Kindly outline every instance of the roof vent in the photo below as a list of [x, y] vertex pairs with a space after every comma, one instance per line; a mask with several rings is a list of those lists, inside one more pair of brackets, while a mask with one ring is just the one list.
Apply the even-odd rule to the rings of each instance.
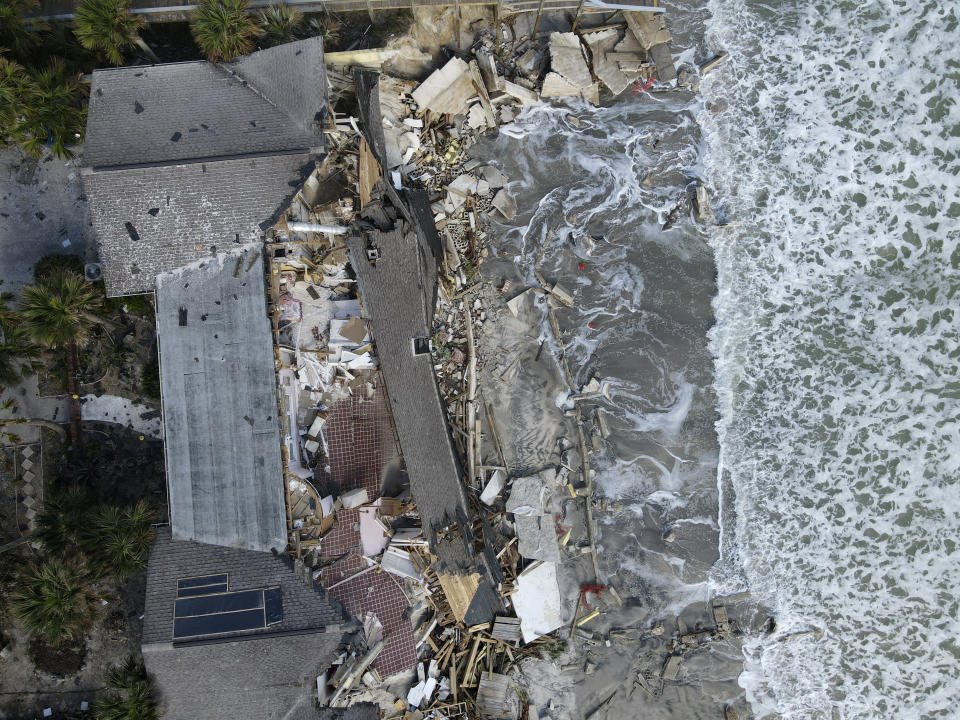
[[87, 263], [84, 267], [84, 276], [87, 281], [92, 282], [96, 282], [100, 280], [102, 276], [102, 269], [100, 263]]

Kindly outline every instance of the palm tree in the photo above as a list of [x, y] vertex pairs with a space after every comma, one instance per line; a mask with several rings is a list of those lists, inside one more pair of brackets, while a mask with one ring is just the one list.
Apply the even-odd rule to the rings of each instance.
[[190, 23], [194, 39], [208, 59], [214, 62], [227, 61], [249, 52], [253, 49], [253, 41], [259, 30], [257, 23], [249, 13], [249, 0], [202, 0], [192, 16]]
[[36, 21], [30, 21], [25, 19], [28, 14], [39, 6], [39, 2], [35, 0], [0, 0], [0, 48], [4, 48], [21, 61], [25, 60], [33, 49], [37, 47], [39, 39], [39, 30], [43, 29], [46, 24]]
[[28, 330], [38, 342], [52, 348], [63, 348], [73, 344], [82, 346], [89, 338], [90, 331], [94, 324], [104, 321], [94, 313], [102, 308], [102, 297], [95, 286], [76, 273], [65, 270], [55, 270], [41, 277], [36, 284], [23, 288], [20, 309]]
[[89, 492], [82, 488], [77, 487], [60, 490], [50, 494], [44, 499], [43, 508], [37, 517], [36, 528], [32, 538], [40, 543], [45, 554], [50, 557], [57, 557], [77, 553], [81, 546], [81, 539], [88, 526], [93, 503]]
[[19, 381], [23, 377], [37, 372], [43, 365], [40, 357], [41, 347], [33, 342], [29, 335], [20, 323], [16, 313], [10, 309], [9, 304], [13, 299], [12, 293], [0, 293], [0, 390]]
[[92, 708], [94, 720], [156, 720], [159, 716], [152, 682], [142, 661], [138, 662], [131, 655], [123, 665], [111, 669], [107, 675], [106, 682], [109, 692], [97, 699]]
[[309, 34], [312, 36], [318, 36], [322, 38], [323, 42], [323, 47], [325, 51], [335, 48], [340, 42], [342, 35], [341, 31], [342, 29], [341, 23], [333, 16], [328, 14], [323, 20], [316, 17], [312, 18], [309, 24]]
[[76, 370], [78, 359], [78, 347], [86, 342], [93, 324], [105, 321], [93, 313], [102, 306], [102, 299], [96, 288], [82, 277], [70, 271], [56, 270], [42, 277], [36, 285], [23, 287], [20, 307], [27, 331], [40, 343], [51, 348], [65, 349], [67, 358], [68, 388], [71, 399], [71, 435], [75, 445], [79, 439], [80, 427], [80, 412]]
[[271, 4], [268, 8], [259, 12], [260, 35], [261, 45], [265, 48], [293, 41], [298, 37], [305, 24], [303, 13], [284, 2]]
[[11, 594], [10, 605], [15, 616], [23, 623], [30, 634], [41, 638], [54, 646], [83, 637], [98, 612], [102, 597], [93, 587], [97, 579], [81, 556], [67, 556], [46, 558], [38, 564], [31, 565]]
[[[6, 63], [0, 69], [0, 80], [3, 96], [13, 98], [15, 106], [5, 114], [3, 132], [7, 138], [20, 144], [25, 151], [36, 157], [40, 157], [49, 140], [54, 155], [60, 158], [68, 158], [73, 155], [68, 146], [81, 142], [85, 129], [86, 109], [83, 100], [88, 91], [79, 74], [71, 73], [61, 59], [53, 58], [44, 69], [27, 71], [13, 63]], [[19, 82], [10, 76], [15, 72], [22, 72]], [[14, 116], [8, 126], [7, 122], [11, 112]]]
[[[0, 145], [4, 146], [20, 141], [27, 111], [36, 104], [39, 91], [26, 69], [19, 62], [0, 56]], [[0, 19], [0, 25], [4, 20]]]
[[151, 544], [155, 535], [152, 525], [155, 520], [155, 514], [146, 501], [142, 500], [127, 508], [104, 505], [95, 511], [86, 527], [80, 532], [80, 546], [97, 568], [105, 574], [113, 574], [118, 581], [122, 582], [146, 567]]
[[124, 53], [138, 47], [155, 62], [161, 62], [139, 35], [146, 23], [144, 17], [133, 15], [129, 10], [130, 0], [81, 0], [75, 15], [75, 33], [82, 46], [103, 56], [113, 65], [123, 64]]

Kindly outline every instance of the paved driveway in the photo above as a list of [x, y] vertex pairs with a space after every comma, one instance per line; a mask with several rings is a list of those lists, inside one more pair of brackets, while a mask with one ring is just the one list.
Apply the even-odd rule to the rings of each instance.
[[4, 280], [2, 290], [17, 292], [22, 285], [32, 282], [32, 267], [39, 258], [52, 253], [71, 253], [84, 256], [86, 231], [88, 227], [87, 204], [83, 197], [79, 168], [79, 154], [68, 162], [46, 155], [38, 161], [26, 156], [16, 147], [0, 149], [0, 277]]

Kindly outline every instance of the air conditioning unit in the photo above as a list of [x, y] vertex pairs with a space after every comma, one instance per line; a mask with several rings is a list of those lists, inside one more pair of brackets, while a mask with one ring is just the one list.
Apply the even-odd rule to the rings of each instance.
[[84, 269], [84, 275], [86, 280], [90, 282], [96, 282], [100, 280], [102, 276], [102, 271], [100, 263], [86, 263]]

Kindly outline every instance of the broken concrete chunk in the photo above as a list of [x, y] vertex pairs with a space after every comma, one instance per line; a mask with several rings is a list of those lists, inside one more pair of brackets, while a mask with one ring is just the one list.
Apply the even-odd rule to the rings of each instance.
[[508, 301], [507, 302], [508, 308], [515, 318], [518, 317], [526, 299], [529, 298], [532, 300], [534, 290], [529, 288]]
[[506, 511], [515, 515], [527, 517], [544, 515], [544, 502], [545, 490], [539, 478], [535, 477], [516, 478], [513, 482], [510, 495], [506, 505]]
[[[595, 75], [604, 83], [613, 94], [618, 95], [628, 88], [638, 76], [638, 72], [628, 73], [622, 71], [618, 63], [618, 56], [613, 51], [618, 42], [618, 32], [615, 28], [596, 33], [592, 33], [587, 36], [588, 43], [593, 59]], [[637, 56], [641, 60], [646, 58]]]
[[560, 75], [554, 72], [549, 72], [545, 78], [541, 90], [540, 96], [544, 98], [557, 97], [581, 97], [581, 88], [570, 82]]
[[673, 56], [667, 43], [661, 43], [651, 47], [649, 51], [651, 61], [656, 65], [656, 76], [660, 83], [668, 83], [676, 79], [677, 75], [673, 60]]
[[542, 68], [543, 60], [542, 54], [531, 47], [516, 60], [516, 69], [522, 74], [532, 79], [536, 79], [539, 75]]
[[349, 491], [343, 494], [340, 499], [345, 509], [351, 509], [364, 505], [369, 501], [366, 489], [362, 488], [357, 488], [357, 489]]
[[497, 209], [506, 220], [512, 220], [517, 211], [516, 203], [504, 187], [497, 192], [492, 201], [493, 207]]
[[491, 188], [501, 188], [505, 186], [508, 180], [507, 176], [494, 166], [489, 165], [482, 168], [481, 173]]
[[712, 222], [714, 218], [713, 212], [709, 202], [709, 196], [706, 187], [699, 183], [696, 188], [693, 203], [697, 220], [703, 222]]
[[486, 113], [479, 103], [470, 107], [467, 117], [467, 125], [473, 129], [479, 131], [487, 128]]
[[556, 32], [551, 34], [550, 41], [551, 68], [553, 72], [558, 74], [577, 87], [581, 89], [589, 87], [593, 81], [579, 37], [574, 33], [562, 33]]
[[533, 104], [538, 101], [538, 97], [535, 92], [515, 83], [505, 80], [503, 86], [503, 91], [520, 102], [522, 105]]
[[671, 42], [671, 36], [666, 27], [665, 13], [660, 12], [656, 13], [634, 12], [623, 12], [624, 18], [630, 31], [637, 39], [643, 48], [650, 49], [655, 45]]
[[490, 92], [502, 89], [503, 78], [497, 73], [496, 62], [493, 53], [485, 48], [479, 48], [474, 53], [486, 89]]
[[505, 482], [505, 474], [500, 470], [495, 470], [480, 496], [480, 500], [487, 505], [492, 505], [496, 498], [503, 489]]
[[467, 63], [454, 56], [444, 67], [434, 72], [412, 92], [412, 96], [421, 110], [429, 109], [440, 114], [446, 113], [455, 114], [466, 112], [468, 101], [475, 95], [472, 74]]

